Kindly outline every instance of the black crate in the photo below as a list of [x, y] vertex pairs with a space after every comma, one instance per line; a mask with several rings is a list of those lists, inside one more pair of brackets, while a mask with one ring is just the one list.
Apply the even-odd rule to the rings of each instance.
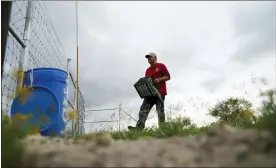
[[144, 98], [149, 97], [158, 96], [159, 93], [157, 89], [154, 85], [153, 80], [151, 77], [142, 77], [144, 78], [140, 78], [134, 85], [134, 86], [140, 97], [140, 98]]

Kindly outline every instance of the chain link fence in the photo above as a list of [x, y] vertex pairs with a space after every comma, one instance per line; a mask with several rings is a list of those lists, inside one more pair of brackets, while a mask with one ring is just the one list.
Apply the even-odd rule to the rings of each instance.
[[[2, 98], [1, 104], [2, 106], [2, 114], [10, 116], [10, 112], [11, 104], [16, 95], [16, 91], [18, 83], [18, 72], [21, 64], [25, 72], [30, 69], [47, 67], [48, 68], [58, 68], [67, 71], [68, 61], [65, 53], [59, 40], [52, 21], [44, 3], [41, 1], [13, 1], [10, 19], [5, 56], [3, 67], [2, 82], [1, 86], [2, 90], [1, 94]], [[85, 109], [84, 100], [80, 91], [79, 92], [80, 127], [80, 131], [76, 130], [76, 121], [73, 122], [68, 119], [66, 126], [66, 130], [70, 130], [74, 134], [80, 134], [84, 132], [84, 113]], [[67, 98], [68, 106], [68, 110], [76, 111], [76, 90], [75, 79], [69, 70], [68, 93], [68, 100]]]

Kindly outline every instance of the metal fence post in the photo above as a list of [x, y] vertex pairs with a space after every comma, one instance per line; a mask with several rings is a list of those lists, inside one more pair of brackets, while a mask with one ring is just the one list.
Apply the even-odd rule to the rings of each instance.
[[[12, 5], [12, 1], [1, 1], [1, 34], [1, 67], [1, 77], [2, 77], [4, 69], [4, 63], [6, 50], [8, 34], [9, 25], [10, 21], [10, 17]], [[1, 109], [1, 117], [3, 120], [3, 114]]]
[[12, 5], [12, 1], [1, 1], [1, 34], [1, 67], [1, 75], [3, 74], [4, 62], [5, 58], [5, 54], [7, 42], [8, 33], [10, 18], [11, 11]]
[[29, 47], [30, 41], [29, 42], [30, 38], [31, 20], [32, 2], [30, 1], [28, 1], [27, 8], [25, 24], [24, 31], [23, 41], [26, 47], [25, 46], [23, 54], [20, 58], [19, 64], [19, 68], [17, 78], [17, 85], [15, 94], [18, 94], [21, 89], [23, 85], [24, 77], [24, 71], [25, 71], [28, 58]]

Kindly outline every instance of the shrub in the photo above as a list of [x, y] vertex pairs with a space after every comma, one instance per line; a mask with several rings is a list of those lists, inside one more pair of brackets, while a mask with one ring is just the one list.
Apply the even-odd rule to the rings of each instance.
[[264, 129], [270, 131], [276, 138], [276, 90], [269, 90], [269, 91], [262, 93], [261, 92], [261, 96], [268, 98], [262, 102], [262, 106], [260, 110], [262, 113], [263, 114], [259, 117], [258, 118], [256, 124], [253, 126], [255, 127], [262, 130]]
[[232, 97], [217, 103], [213, 108], [209, 109], [209, 114], [213, 116], [218, 119], [218, 123], [225, 123], [234, 126], [244, 126], [252, 123], [257, 120], [256, 119], [254, 112], [252, 108], [252, 104], [248, 101], [244, 99], [232, 98]]

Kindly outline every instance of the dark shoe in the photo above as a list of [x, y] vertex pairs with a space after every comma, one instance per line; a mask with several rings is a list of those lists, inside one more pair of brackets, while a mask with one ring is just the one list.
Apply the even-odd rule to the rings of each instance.
[[132, 126], [128, 126], [129, 131], [133, 131], [137, 130], [137, 128]]
[[130, 126], [128, 126], [128, 129], [131, 131], [142, 131], [144, 129], [142, 128]]

